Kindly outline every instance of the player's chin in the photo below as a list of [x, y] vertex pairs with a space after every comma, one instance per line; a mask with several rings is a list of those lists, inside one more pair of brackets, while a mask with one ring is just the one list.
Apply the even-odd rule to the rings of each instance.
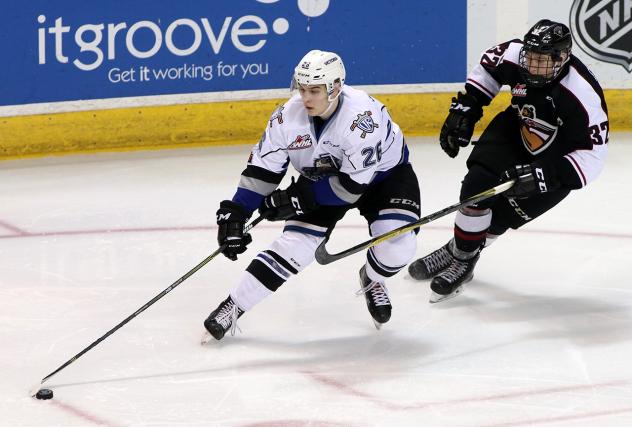
[[314, 108], [306, 108], [307, 112], [307, 113], [310, 117], [314, 117], [322, 115], [324, 112], [324, 110], [318, 110]]

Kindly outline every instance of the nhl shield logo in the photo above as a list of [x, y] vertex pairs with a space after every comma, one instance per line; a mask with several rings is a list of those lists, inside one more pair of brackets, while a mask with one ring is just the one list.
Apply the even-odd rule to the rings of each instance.
[[357, 119], [353, 121], [350, 128], [353, 132], [357, 127], [362, 132], [360, 136], [361, 138], [365, 138], [367, 133], [374, 133], [375, 128], [379, 128], [379, 125], [374, 122], [371, 116], [372, 115], [371, 111], [366, 111], [362, 114], [358, 114]]
[[632, 72], [632, 17], [630, 13], [630, 5], [628, 0], [574, 0], [571, 8], [570, 21], [572, 32], [576, 42], [587, 54], [599, 60], [623, 66], [628, 72]]

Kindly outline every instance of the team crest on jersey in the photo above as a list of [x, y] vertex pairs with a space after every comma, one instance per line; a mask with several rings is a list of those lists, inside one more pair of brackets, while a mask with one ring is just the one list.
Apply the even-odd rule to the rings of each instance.
[[520, 84], [520, 83], [511, 89], [512, 96], [519, 97], [526, 97], [527, 95], [527, 88], [526, 84]]
[[518, 112], [520, 123], [520, 132], [522, 141], [525, 147], [534, 155], [539, 153], [546, 149], [553, 141], [557, 134], [558, 128], [543, 120], [537, 118], [535, 107], [526, 103], [522, 108], [512, 105]]
[[270, 126], [271, 128], [275, 121], [279, 124], [283, 124], [283, 114], [282, 112], [284, 108], [284, 106], [279, 106], [273, 113], [269, 121], [270, 122]]
[[357, 119], [352, 122], [350, 129], [353, 131], [357, 128], [360, 129], [361, 133], [360, 137], [365, 138], [367, 133], [373, 133], [375, 128], [379, 128], [378, 124], [374, 122], [371, 116], [372, 115], [371, 111], [366, 111], [362, 114], [358, 114]]
[[311, 137], [308, 133], [304, 135], [298, 135], [293, 142], [289, 145], [287, 149], [290, 150], [297, 150], [306, 149], [312, 147], [312, 142]]
[[628, 72], [632, 72], [632, 17], [629, 12], [629, 5], [619, 0], [574, 0], [571, 8], [570, 21], [572, 33], [577, 45], [589, 55], [599, 60], [623, 66]]

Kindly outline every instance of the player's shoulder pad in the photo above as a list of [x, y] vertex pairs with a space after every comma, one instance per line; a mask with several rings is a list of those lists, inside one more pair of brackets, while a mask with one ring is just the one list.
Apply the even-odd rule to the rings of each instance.
[[493, 46], [485, 51], [481, 56], [480, 64], [489, 68], [495, 68], [505, 62], [516, 65], [519, 65], [519, 55], [523, 45], [523, 41], [519, 39], [514, 39]]
[[577, 110], [577, 106], [580, 105], [579, 111], [583, 111], [587, 113], [591, 120], [600, 122], [607, 119], [607, 112], [606, 101], [601, 87], [594, 75], [583, 63], [575, 58], [572, 58], [569, 67], [568, 73], [559, 81], [559, 85], [567, 89], [560, 92], [561, 96], [569, 102], [560, 105], [569, 105], [568, 110], [573, 111]]
[[504, 59], [508, 60], [514, 63], [519, 64], [519, 58], [520, 52], [524, 44], [524, 42], [520, 39], [514, 39], [505, 43], [507, 47], [505, 52]]
[[301, 114], [302, 103], [298, 94], [296, 94], [287, 101], [282, 105], [279, 106], [274, 110], [269, 119], [269, 128], [274, 128], [276, 124], [280, 127], [286, 122], [289, 117], [290, 119], [296, 115]]
[[354, 147], [358, 148], [373, 140], [376, 136], [378, 139], [381, 132], [379, 132], [380, 127], [387, 125], [381, 123], [382, 114], [381, 109], [385, 107], [378, 101], [362, 91], [354, 90], [353, 96], [346, 96], [344, 100], [343, 108], [339, 113], [338, 120], [343, 128], [342, 130], [349, 145], [346, 151], [355, 151]]

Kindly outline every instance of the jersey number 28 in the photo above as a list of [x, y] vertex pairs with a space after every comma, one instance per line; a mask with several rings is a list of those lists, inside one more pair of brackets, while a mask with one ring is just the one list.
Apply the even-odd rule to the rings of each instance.
[[361, 154], [365, 157], [363, 163], [364, 168], [367, 168], [375, 164], [381, 160], [382, 156], [382, 152], [381, 141], [374, 147], [367, 147], [361, 150]]

